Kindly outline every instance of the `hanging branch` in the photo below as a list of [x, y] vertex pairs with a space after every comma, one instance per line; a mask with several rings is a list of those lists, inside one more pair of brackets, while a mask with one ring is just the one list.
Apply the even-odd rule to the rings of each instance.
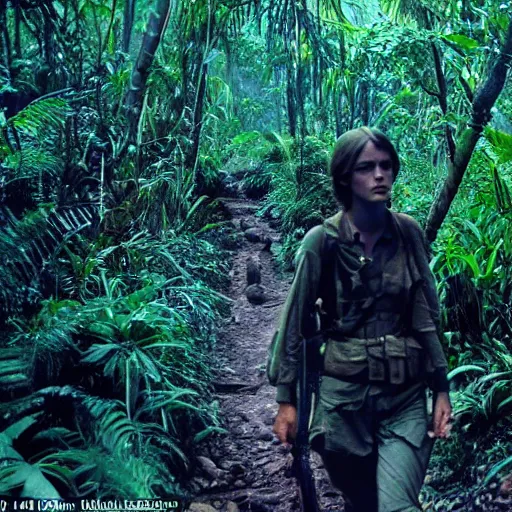
[[[446, 116], [448, 109], [446, 80], [442, 69], [442, 65], [439, 51], [434, 42], [431, 42], [431, 46], [435, 65], [435, 71], [438, 88], [438, 92], [432, 91], [421, 85], [422, 89], [428, 94], [437, 98], [443, 115]], [[445, 122], [445, 135], [448, 147], [448, 152], [450, 161], [453, 162], [456, 150], [452, 128]]]
[[428, 242], [433, 242], [457, 192], [468, 166], [475, 147], [485, 126], [489, 121], [491, 117], [490, 111], [504, 87], [512, 60], [512, 19], [509, 23], [507, 34], [499, 55], [485, 82], [476, 95], [472, 105], [472, 113], [471, 120], [457, 142], [454, 158], [448, 165], [448, 175], [430, 210], [426, 224], [425, 233]]

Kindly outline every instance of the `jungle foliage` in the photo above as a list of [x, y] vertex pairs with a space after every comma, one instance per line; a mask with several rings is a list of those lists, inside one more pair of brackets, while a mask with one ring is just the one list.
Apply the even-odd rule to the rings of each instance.
[[[138, 2], [134, 0], [12, 0], [0, 2], [0, 254], [0, 383], [6, 390], [1, 399], [0, 453], [10, 461], [0, 468], [0, 494], [97, 497], [179, 495], [197, 442], [222, 430], [208, 386], [217, 319], [230, 307], [222, 293], [227, 287], [228, 249], [237, 243], [215, 198], [231, 194], [240, 179], [247, 195], [262, 199], [262, 211], [284, 234], [279, 258], [288, 269], [303, 233], [336, 210], [326, 166], [335, 136], [361, 124], [380, 127], [398, 145], [403, 167], [394, 189], [393, 208], [414, 215], [424, 226], [434, 254], [432, 262], [443, 304], [443, 332], [454, 388], [454, 405], [459, 421], [451, 446], [437, 451], [438, 465], [452, 468], [434, 485], [439, 489], [461, 484], [471, 489], [476, 480], [471, 468], [486, 463], [485, 483], [510, 469], [510, 414], [512, 407], [512, 281], [511, 268], [512, 88], [508, 70], [512, 56], [512, 3], [483, 0], [442, 1], [372, 0], [364, 3], [324, 0], [215, 0]], [[481, 440], [483, 450], [467, 449]]]

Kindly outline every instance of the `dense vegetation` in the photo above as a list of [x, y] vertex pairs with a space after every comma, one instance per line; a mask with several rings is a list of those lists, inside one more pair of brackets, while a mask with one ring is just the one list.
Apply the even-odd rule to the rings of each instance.
[[336, 209], [325, 167], [335, 137], [344, 131], [363, 124], [380, 127], [397, 143], [403, 166], [394, 190], [393, 207], [412, 214], [425, 226], [444, 308], [443, 329], [454, 389], [453, 400], [459, 420], [451, 441], [437, 446], [434, 461], [444, 472], [431, 485], [441, 490], [499, 479], [511, 466], [512, 371], [512, 203], [509, 190], [512, 173], [512, 84], [507, 76], [512, 54], [512, 3], [483, 0], [442, 1], [374, 0], [363, 3], [323, 0], [215, 0], [138, 2], [134, 0], [13, 0], [0, 2], [0, 161], [0, 294], [1, 298], [0, 383], [2, 387], [0, 452], [7, 462], [0, 467], [0, 494], [97, 497], [179, 496], [197, 441], [221, 430], [209, 386], [209, 354], [214, 353], [216, 321], [230, 308], [225, 296], [229, 250], [236, 247], [236, 237], [216, 198], [229, 194], [240, 178], [246, 195], [262, 199], [261, 213], [277, 223], [284, 234], [280, 260], [287, 269], [303, 233]]

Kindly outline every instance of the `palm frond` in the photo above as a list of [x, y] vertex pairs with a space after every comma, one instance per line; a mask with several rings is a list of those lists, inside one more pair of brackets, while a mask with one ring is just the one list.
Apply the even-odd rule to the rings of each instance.
[[64, 163], [61, 157], [57, 156], [52, 152], [40, 147], [28, 147], [6, 157], [3, 163], [4, 167], [13, 169], [15, 172], [15, 177], [4, 184], [6, 186], [15, 181], [22, 179], [33, 180], [42, 178], [45, 182], [49, 179], [54, 179], [62, 173]]
[[48, 133], [48, 129], [53, 129], [58, 130], [62, 128], [67, 116], [71, 114], [71, 110], [67, 101], [59, 98], [49, 98], [33, 102], [26, 107], [17, 114], [9, 119], [8, 124], [18, 130], [29, 134], [41, 140], [45, 138]]
[[27, 214], [20, 220], [15, 218], [8, 209], [4, 209], [4, 215], [7, 222], [0, 231], [0, 252], [2, 265], [0, 265], [0, 295], [1, 309], [5, 312], [11, 312], [19, 311], [22, 304], [26, 302], [35, 304], [42, 296], [40, 278], [41, 272], [49, 267], [64, 245], [78, 232], [88, 227], [94, 222], [96, 213], [94, 207], [86, 206], [78, 206], [71, 208], [61, 208], [50, 210], [43, 208]]

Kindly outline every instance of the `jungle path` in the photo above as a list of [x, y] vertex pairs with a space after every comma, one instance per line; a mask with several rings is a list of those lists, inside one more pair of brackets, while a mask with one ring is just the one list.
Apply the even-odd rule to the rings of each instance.
[[[259, 206], [259, 202], [241, 198], [221, 200], [231, 213], [234, 224], [240, 231], [240, 246], [234, 255], [229, 296], [234, 301], [231, 317], [226, 319], [218, 337], [214, 377], [216, 396], [220, 406], [219, 415], [228, 434], [215, 436], [203, 442], [197, 449], [201, 452], [190, 490], [195, 499], [188, 510], [192, 512], [244, 512], [292, 512], [300, 510], [297, 484], [291, 473], [292, 455], [276, 439], [271, 429], [279, 406], [275, 401], [275, 388], [268, 384], [265, 371], [268, 347], [292, 280], [292, 274], [281, 276], [272, 252], [265, 249], [265, 241], [248, 241], [268, 237], [276, 244], [280, 235], [255, 214]], [[319, 500], [324, 511], [343, 511], [342, 498], [332, 487], [316, 453], [311, 458]], [[247, 261], [249, 257], [260, 265], [261, 283], [264, 289], [265, 302], [259, 305], [253, 304], [246, 298], [247, 274]]]
[[[231, 213], [233, 222], [240, 235], [240, 243], [234, 255], [230, 273], [231, 283], [228, 295], [233, 301], [231, 316], [225, 319], [219, 333], [215, 358], [212, 362], [215, 394], [222, 426], [228, 434], [211, 436], [197, 446], [194, 476], [188, 489], [194, 498], [188, 512], [296, 512], [300, 511], [297, 483], [291, 472], [292, 455], [277, 440], [271, 429], [279, 406], [275, 401], [276, 389], [268, 384], [265, 371], [268, 347], [293, 277], [291, 273], [285, 274], [280, 272], [274, 255], [281, 235], [266, 222], [255, 215], [260, 203], [242, 198], [228, 198], [221, 201]], [[474, 482], [468, 489], [463, 486], [441, 494], [427, 488], [431, 480], [444, 478], [439, 473], [443, 468], [433, 466], [431, 461], [423, 491], [424, 511], [455, 512], [512, 512], [512, 474], [500, 487], [510, 487], [506, 495], [500, 495], [497, 483], [480, 488]], [[340, 512], [344, 510], [342, 496], [331, 485], [317, 453], [311, 453], [311, 460], [321, 512]], [[265, 301], [261, 304], [252, 304], [246, 297], [248, 259], [258, 263]], [[475, 468], [484, 475], [490, 467]], [[268, 251], [269, 239], [273, 247]]]

